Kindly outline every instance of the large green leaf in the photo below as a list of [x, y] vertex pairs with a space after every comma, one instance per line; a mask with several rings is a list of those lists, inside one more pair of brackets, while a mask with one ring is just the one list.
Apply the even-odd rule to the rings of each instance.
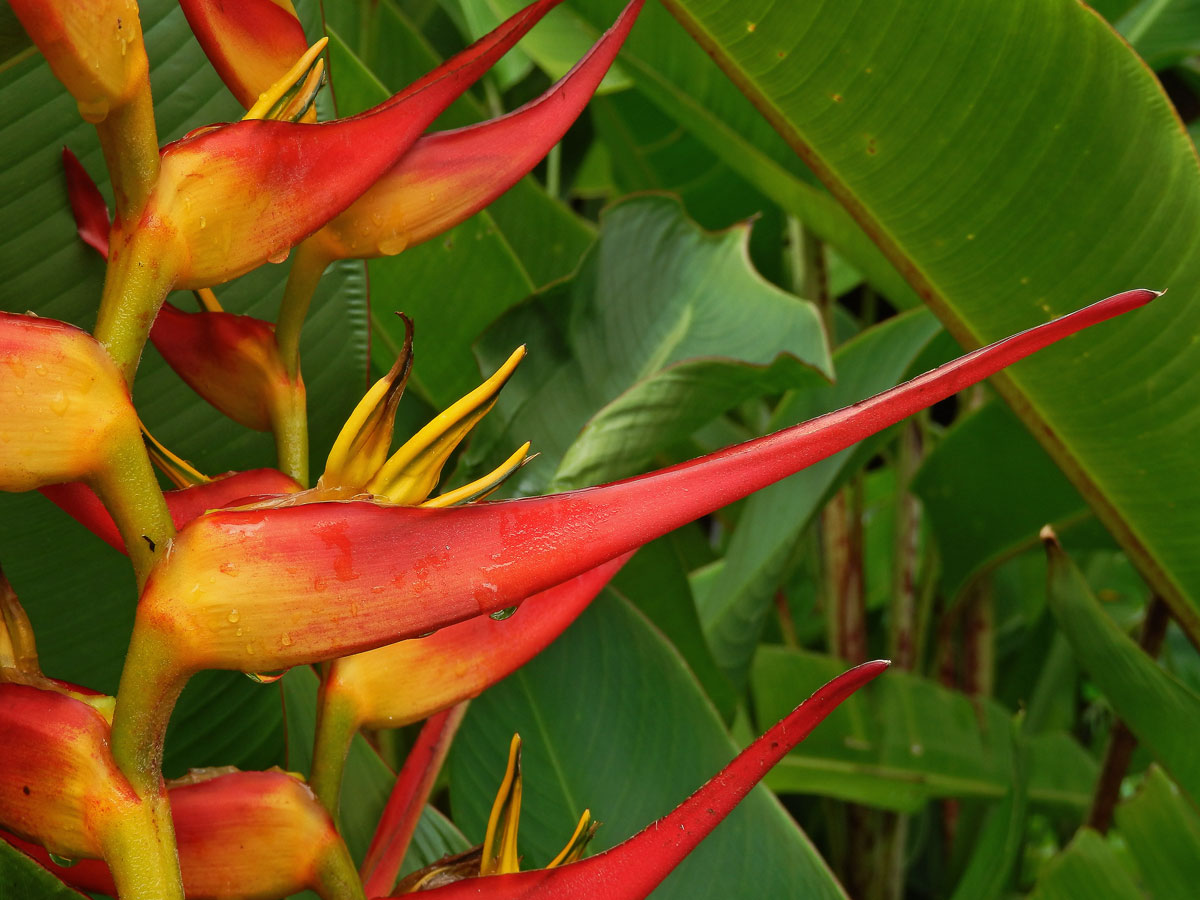
[[1085, 897], [1089, 900], [1149, 900], [1148, 896], [1138, 885], [1136, 867], [1130, 857], [1089, 827], [1080, 830], [1067, 848], [1044, 867], [1029, 900], [1078, 900]]
[[1200, 800], [1200, 755], [1196, 754], [1195, 730], [1187, 725], [1200, 721], [1200, 696], [1159, 667], [1107, 614], [1076, 567], [1057, 545], [1049, 544], [1048, 603], [1083, 668], [1108, 699], [1115, 711], [1193, 800]]
[[[657, 3], [647, 3], [619, 58], [625, 72], [631, 77], [638, 90], [657, 106], [661, 115], [680, 124], [763, 195], [803, 220], [820, 237], [836, 247], [876, 288], [904, 308], [917, 304], [916, 296], [853, 220], [818, 184], [805, 166], [736, 89]], [[579, 0], [571, 5], [580, 22], [589, 26], [594, 39], [616, 19], [625, 0]], [[488, 0], [493, 6], [510, 14], [525, 4], [521, 0]]]
[[[1005, 798], [1012, 788], [1015, 762], [1010, 713], [991, 700], [974, 704], [966, 696], [909, 673], [892, 671], [869, 691], [850, 699], [831, 715], [825, 727], [788, 755], [767, 780], [776, 791], [823, 795], [903, 812], [916, 812], [933, 797]], [[1025, 760], [1020, 765], [1028, 780], [1024, 788], [1031, 802], [1080, 809], [1089, 804], [1097, 766], [1074, 741], [1062, 733], [1028, 738]], [[774, 720], [787, 706], [790, 692], [811, 690], [839, 671], [843, 664], [830, 657], [768, 645], [756, 655], [751, 684], [759, 724]], [[1004, 802], [1016, 804], [1010, 812], [1020, 816], [1017, 800], [1011, 796]]]
[[[0, 307], [58, 317], [87, 327], [93, 323], [103, 278], [103, 261], [77, 238], [66, 195], [59, 154], [63, 143], [73, 147], [106, 192], [108, 184], [93, 128], [81, 122], [74, 103], [37, 55], [0, 70], [0, 179], [4, 215], [0, 219]], [[115, 691], [132, 623], [136, 592], [128, 562], [36, 494], [0, 495], [0, 556], [34, 623], [44, 667], [49, 674], [110, 692]], [[259, 769], [282, 759], [283, 733], [278, 693], [232, 673], [205, 673], [188, 687], [171, 722], [165, 762], [167, 775], [179, 775], [192, 766], [232, 764]], [[316, 299], [303, 345], [315, 459], [324, 454], [360, 393], [366, 369], [366, 301], [362, 265], [341, 264], [328, 274]], [[135, 385], [135, 398], [141, 417], [158, 437], [208, 472], [273, 463], [271, 436], [240, 428], [194, 395], [149, 347]], [[176, 3], [160, 0], [141, 3], [161, 139], [172, 139], [203, 123], [237, 117], [241, 112], [206, 61]], [[216, 291], [229, 310], [273, 318], [288, 267], [271, 265]], [[190, 295], [177, 295], [184, 308], [194, 308]], [[299, 5], [310, 20], [317, 4]]]
[[1200, 813], [1157, 766], [1149, 768], [1138, 792], [1117, 806], [1115, 820], [1121, 836], [1128, 845], [1151, 895], [1156, 898], [1187, 897], [1200, 883]]
[[[854, 470], [853, 461], [865, 462], [862, 446], [876, 446], [878, 438], [840, 453], [754, 495], [748, 501], [730, 541], [725, 562], [711, 579], [695, 586], [702, 623], [718, 664], [740, 685], [759, 639], [771, 598], [781, 582], [801, 535], [813, 515], [846, 473]], [[768, 430], [773, 431], [855, 402], [896, 385], [939, 329], [929, 314], [916, 310], [870, 329], [838, 349], [833, 361], [838, 380], [834, 385], [792, 392], [778, 407]]]
[[655, 455], [683, 439], [711, 419], [749, 397], [781, 391], [800, 383], [820, 383], [830, 370], [829, 351], [816, 307], [766, 282], [751, 266], [746, 253], [747, 226], [707, 235], [684, 217], [677, 199], [647, 195], [620, 202], [607, 211], [599, 239], [574, 279], [514, 310], [487, 333], [478, 350], [486, 368], [495, 369], [517, 344], [528, 343], [533, 357], [507, 387], [492, 417], [505, 425], [501, 436], [472, 448], [470, 459], [489, 466], [528, 439], [543, 456], [517, 476], [520, 493], [537, 493], [549, 486], [555, 489], [582, 487], [629, 475], [645, 468]]
[[[451, 753], [451, 799], [455, 817], [470, 839], [481, 839], [513, 731], [522, 735], [524, 784], [520, 842], [525, 868], [545, 865], [566, 842], [585, 807], [603, 824], [595, 839], [596, 848], [610, 847], [667, 813], [730, 760], [738, 750], [678, 654], [642, 616], [625, 603], [604, 595], [554, 644], [532, 662], [473, 702]], [[651, 895], [656, 898], [741, 897], [749, 884], [765, 897], [844, 898], [844, 894], [803, 834], [770, 793], [760, 788], [750, 794], [733, 814]], [[804, 696], [803, 688], [796, 688], [793, 705]]]
[[6, 842], [0, 840], [0, 897], [27, 900], [77, 900], [86, 896], [63, 884], [52, 874]]
[[1194, 341], [1200, 267], [1194, 244], [1200, 231], [1200, 165], [1168, 99], [1148, 69], [1104, 21], [1075, 0], [936, 0], [926, 3], [814, 2], [799, 8], [766, 0], [665, 0], [672, 12], [821, 178], [963, 343], [975, 346], [1131, 286], [1174, 289], [1153, 308], [1075, 338], [1020, 364], [996, 381], [1001, 391], [1114, 533], [1193, 635], [1200, 636], [1200, 563], [1192, 537], [1200, 527], [1200, 486], [1189, 450], [1200, 440], [1200, 343]]

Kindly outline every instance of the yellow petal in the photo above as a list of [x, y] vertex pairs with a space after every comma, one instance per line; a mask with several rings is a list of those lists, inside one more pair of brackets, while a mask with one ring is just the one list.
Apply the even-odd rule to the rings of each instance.
[[404, 344], [396, 362], [388, 374], [374, 384], [353, 411], [335, 442], [327, 459], [326, 467], [318, 486], [323, 489], [348, 488], [356, 491], [364, 489], [384, 464], [391, 446], [397, 405], [404, 391], [412, 363], [413, 326], [409, 318], [402, 315], [406, 331]]
[[[324, 75], [324, 61], [319, 58], [329, 40], [324, 36], [310, 47], [287, 72], [262, 93], [254, 104], [242, 118], [246, 120], [266, 118], [287, 121], [295, 121], [301, 118], [312, 108], [313, 100], [322, 83]], [[315, 122], [315, 112], [312, 118]]]
[[480, 386], [437, 416], [393, 455], [368, 486], [369, 492], [385, 497], [395, 503], [412, 505], [419, 504], [427, 498], [438, 482], [444, 464], [461, 441], [494, 405], [499, 393], [525, 354], [525, 346], [516, 349], [497, 372]]
[[599, 826], [598, 822], [591, 822], [590, 810], [585, 809], [572, 836], [565, 847], [545, 868], [552, 868], [571, 863], [580, 859]]
[[517, 854], [517, 841], [522, 789], [520, 765], [521, 740], [519, 734], [514, 734], [510, 746], [509, 758], [505, 774], [491, 811], [484, 841], [480, 875], [507, 874], [519, 871], [519, 858]]
[[443, 508], [482, 499], [496, 490], [513, 474], [534, 458], [526, 456], [532, 444], [526, 442], [500, 466], [486, 475], [458, 488], [421, 503], [421, 506], [429, 508]]

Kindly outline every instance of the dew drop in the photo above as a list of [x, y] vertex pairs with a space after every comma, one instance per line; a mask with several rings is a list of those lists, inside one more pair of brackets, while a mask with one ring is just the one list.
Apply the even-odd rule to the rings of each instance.
[[247, 643], [245, 649], [247, 655], [254, 655], [255, 651], [253, 643]]
[[288, 633], [281, 634], [280, 641], [281, 645], [285, 647], [289, 647], [293, 644], [293, 640]]
[[79, 860], [73, 858], [62, 856], [53, 852], [48, 851], [48, 855], [53, 863], [60, 867], [67, 868], [75, 865]]
[[239, 622], [240, 615], [237, 609], [232, 609], [228, 615], [228, 620], [231, 624]]
[[93, 101], [79, 101], [77, 105], [80, 116], [86, 121], [91, 124], [97, 124], [103, 121], [107, 116], [109, 112], [109, 104], [107, 100], [102, 97]]
[[291, 249], [286, 247], [274, 252], [267, 256], [267, 261], [274, 264], [280, 264], [286, 261]]
[[40, 376], [45, 376], [47, 373], [46, 367], [43, 364], [39, 363], [34, 365], [34, 372]]
[[206, 216], [198, 216], [198, 225], [201, 230], [206, 228]]
[[[224, 562], [219, 566], [219, 570], [221, 573], [231, 577], [236, 577], [238, 574], [236, 565], [230, 562]], [[232, 618], [237, 615], [236, 610], [231, 613], [231, 617], [230, 621], [236, 621], [236, 618]]]
[[15, 391], [16, 395], [20, 396], [24, 394], [23, 388], [19, 385], [15, 385]]
[[408, 245], [408, 241], [406, 235], [394, 235], [394, 236], [380, 241], [378, 245], [378, 249], [381, 254], [385, 256], [393, 256], [398, 254], [404, 250]]
[[69, 400], [63, 391], [59, 390], [50, 401], [50, 408], [57, 416], [62, 416], [67, 412], [69, 405]]
[[516, 605], [498, 610], [489, 614], [490, 618], [497, 621], [502, 621], [511, 617], [517, 611], [517, 607]]

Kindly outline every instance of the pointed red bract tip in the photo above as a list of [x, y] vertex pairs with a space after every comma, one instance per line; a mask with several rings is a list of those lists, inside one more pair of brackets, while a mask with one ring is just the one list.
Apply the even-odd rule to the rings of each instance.
[[70, 204], [78, 233], [81, 239], [107, 259], [111, 221], [106, 203], [96, 184], [70, 149], [64, 146], [62, 152], [62, 160]]
[[332, 258], [356, 258], [390, 254], [419, 244], [459, 224], [501, 196], [530, 171], [563, 136], [580, 115], [613, 62], [641, 10], [644, 0], [632, 0], [618, 19], [572, 70], [537, 99], [506, 115], [474, 126], [423, 136], [404, 157], [347, 210], [331, 221], [318, 238], [324, 251]]
[[598, 855], [556, 868], [464, 880], [428, 892], [432, 900], [447, 900], [483, 896], [493, 900], [588, 900], [597, 896], [610, 900], [643, 900], [717, 826], [774, 766], [850, 695], [882, 673], [890, 663], [882, 660], [862, 664], [833, 679], [757, 740], [675, 810], [622, 843]]

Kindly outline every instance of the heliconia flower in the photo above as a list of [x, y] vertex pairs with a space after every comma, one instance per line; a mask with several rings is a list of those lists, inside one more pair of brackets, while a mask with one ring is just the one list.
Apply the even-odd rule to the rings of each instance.
[[63, 481], [83, 481], [93, 488], [113, 512], [123, 540], [140, 571], [148, 569], [157, 544], [166, 542], [174, 532], [143, 445], [139, 425], [124, 379], [106, 353], [91, 335], [66, 323], [30, 315], [0, 313], [0, 490], [24, 491]]
[[124, 223], [113, 235], [109, 271], [95, 333], [129, 378], [135, 369], [152, 320], [170, 289], [195, 289], [225, 282], [268, 261], [283, 262], [292, 247], [346, 208], [399, 159], [417, 139], [423, 130], [560, 0], [538, 0], [489, 35], [407, 89], [365, 113], [320, 125], [252, 119], [198, 130], [164, 148], [155, 185], [137, 222]]
[[438, 900], [484, 896], [492, 900], [582, 900], [602, 896], [607, 900], [642, 900], [726, 817], [760, 780], [846, 698], [887, 669], [888, 661], [867, 662], [833, 679], [738, 755], [730, 764], [672, 812], [612, 849], [585, 859], [577, 859], [587, 836], [587, 812], [564, 850], [547, 868], [520, 872], [516, 850], [516, 816], [519, 811], [519, 793], [512, 795], [512, 786], [519, 783], [513, 753], [488, 825], [480, 877], [465, 877], [461, 867], [439, 870], [438, 865], [404, 880], [391, 895], [398, 896], [419, 888]]
[[102, 121], [112, 108], [128, 102], [134, 94], [148, 86], [148, 62], [143, 43], [138, 6], [135, 0], [11, 0], [12, 9], [59, 79], [76, 100], [82, 117], [92, 123]]
[[412, 321], [403, 315], [407, 334], [398, 359], [390, 371], [370, 388], [348, 419], [330, 451], [323, 474], [313, 490], [286, 502], [310, 502], [328, 499], [347, 499], [366, 494], [396, 504], [442, 507], [474, 500], [492, 491], [528, 460], [529, 443], [525, 444], [491, 474], [433, 499], [427, 499], [440, 480], [442, 469], [458, 445], [495, 404], [499, 394], [525, 355], [525, 347], [516, 348], [505, 363], [485, 382], [446, 409], [389, 456], [397, 407], [412, 365]]
[[823, 459], [1077, 331], [1148, 303], [1157, 293], [1143, 290], [1126, 292], [971, 353], [868, 400], [770, 435], [650, 474], [594, 488], [544, 497], [432, 509], [389, 505], [365, 500], [223, 510], [200, 516], [179, 532], [171, 555], [155, 568], [143, 591], [122, 678], [113, 735], [114, 755], [140, 791], [158, 769], [166, 724], [178, 694], [192, 674], [208, 667], [263, 672], [332, 659], [415, 637], [475, 616], [506, 609]]
[[[164, 492], [166, 504], [176, 528], [181, 528], [193, 519], [207, 511], [252, 502], [268, 495], [275, 496], [297, 492], [301, 489], [294, 479], [275, 469], [264, 468], [231, 473], [188, 488]], [[108, 511], [93, 491], [84, 484], [76, 482], [43, 486], [40, 492], [92, 532], [118, 551], [126, 552], [120, 534]]]
[[[195, 771], [185, 778], [167, 784], [185, 896], [207, 900], [247, 900], [285, 897], [310, 888], [325, 900], [357, 900], [364, 895], [348, 851], [329, 815], [300, 778], [277, 769], [259, 773], [219, 769]], [[98, 860], [82, 860], [69, 867], [58, 865], [43, 848], [25, 841], [9, 840], [68, 884], [92, 892], [116, 895], [110, 867]]]
[[334, 660], [322, 683], [311, 783], [320, 798], [332, 810], [336, 810], [342, 770], [352, 737], [361, 728], [395, 728], [416, 722], [473, 697], [524, 665], [558, 637], [580, 614], [628, 559], [628, 554], [524, 600], [514, 613], [498, 620], [484, 614], [447, 627], [425, 637], [401, 642]]
[[180, 0], [180, 5], [194, 34], [220, 78], [244, 107], [251, 108], [265, 90], [284, 75], [309, 46], [291, 0], [242, 0], [232, 3], [215, 0]]

